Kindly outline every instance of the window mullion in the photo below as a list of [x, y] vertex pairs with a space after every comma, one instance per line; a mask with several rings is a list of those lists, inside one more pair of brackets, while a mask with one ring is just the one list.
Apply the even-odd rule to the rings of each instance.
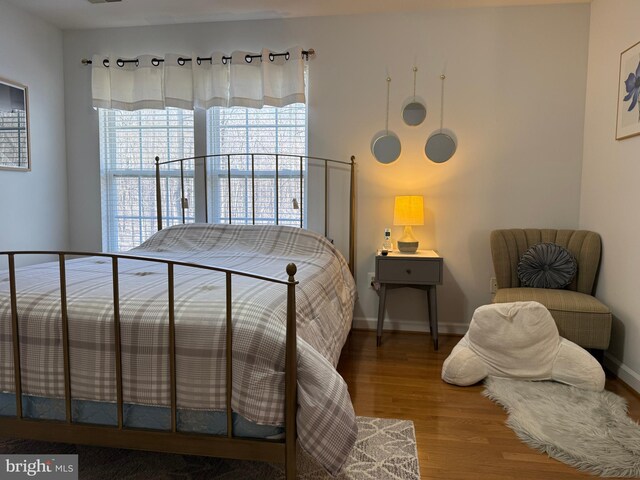
[[[108, 182], [107, 209], [109, 212], [107, 223], [109, 227], [107, 242], [108, 240], [108, 251], [114, 250], [118, 240], [119, 231], [115, 222], [115, 218], [117, 214], [118, 207], [117, 202], [117, 193], [115, 190], [115, 183], [112, 177], [107, 176]], [[108, 159], [106, 163], [106, 168], [112, 169], [117, 162], [117, 147], [115, 135], [115, 118], [116, 112], [109, 110], [107, 114], [109, 129], [109, 134], [105, 136], [108, 138], [109, 146]]]
[[[138, 188], [139, 195], [137, 196], [138, 210], [139, 240], [141, 243], [142, 239], [143, 224], [142, 219], [142, 185], [141, 178], [138, 174], [137, 178]], [[139, 169], [142, 170], [143, 168], [143, 142], [142, 129], [138, 129], [139, 147]], [[142, 113], [138, 112], [139, 123], [142, 124]]]

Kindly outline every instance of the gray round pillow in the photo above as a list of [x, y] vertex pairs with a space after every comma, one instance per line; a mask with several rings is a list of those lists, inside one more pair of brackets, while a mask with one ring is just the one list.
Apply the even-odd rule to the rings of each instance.
[[539, 243], [529, 248], [522, 256], [518, 264], [517, 273], [523, 287], [560, 289], [569, 285], [575, 276], [577, 271], [577, 265], [576, 261], [570, 252], [561, 246], [553, 243]]

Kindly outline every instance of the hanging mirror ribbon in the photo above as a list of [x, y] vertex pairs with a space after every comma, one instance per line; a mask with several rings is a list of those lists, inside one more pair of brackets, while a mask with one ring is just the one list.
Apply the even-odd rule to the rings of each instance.
[[406, 100], [402, 108], [402, 115], [404, 123], [410, 126], [418, 126], [425, 120], [427, 112], [426, 102], [416, 96], [417, 67], [413, 66], [413, 96]]
[[388, 164], [394, 162], [399, 157], [401, 150], [401, 144], [399, 139], [396, 134], [390, 131], [388, 127], [389, 115], [390, 84], [391, 78], [387, 77], [387, 96], [385, 130], [374, 135], [371, 145], [371, 150], [377, 161], [384, 164]]
[[444, 83], [446, 76], [442, 74], [440, 77], [442, 81], [441, 94], [441, 113], [440, 130], [429, 137], [425, 146], [425, 154], [430, 160], [436, 163], [443, 163], [449, 160], [455, 153], [457, 146], [456, 141], [452, 135], [443, 132], [444, 105]]

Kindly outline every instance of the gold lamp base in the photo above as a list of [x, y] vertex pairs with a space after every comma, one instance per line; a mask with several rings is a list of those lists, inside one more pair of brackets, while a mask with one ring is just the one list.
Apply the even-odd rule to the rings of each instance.
[[398, 249], [402, 253], [416, 253], [419, 245], [418, 241], [413, 234], [412, 227], [410, 226], [405, 226], [403, 235], [397, 242]]
[[402, 253], [416, 253], [418, 248], [419, 242], [406, 242], [398, 241], [397, 243], [399, 251]]

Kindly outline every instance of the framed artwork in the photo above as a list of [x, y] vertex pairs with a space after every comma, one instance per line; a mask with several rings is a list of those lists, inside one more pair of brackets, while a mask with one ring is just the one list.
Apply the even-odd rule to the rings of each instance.
[[0, 170], [30, 171], [31, 167], [28, 98], [27, 86], [0, 78]]
[[640, 134], [640, 41], [621, 53], [620, 58], [619, 85], [617, 115], [616, 140], [619, 140]]

